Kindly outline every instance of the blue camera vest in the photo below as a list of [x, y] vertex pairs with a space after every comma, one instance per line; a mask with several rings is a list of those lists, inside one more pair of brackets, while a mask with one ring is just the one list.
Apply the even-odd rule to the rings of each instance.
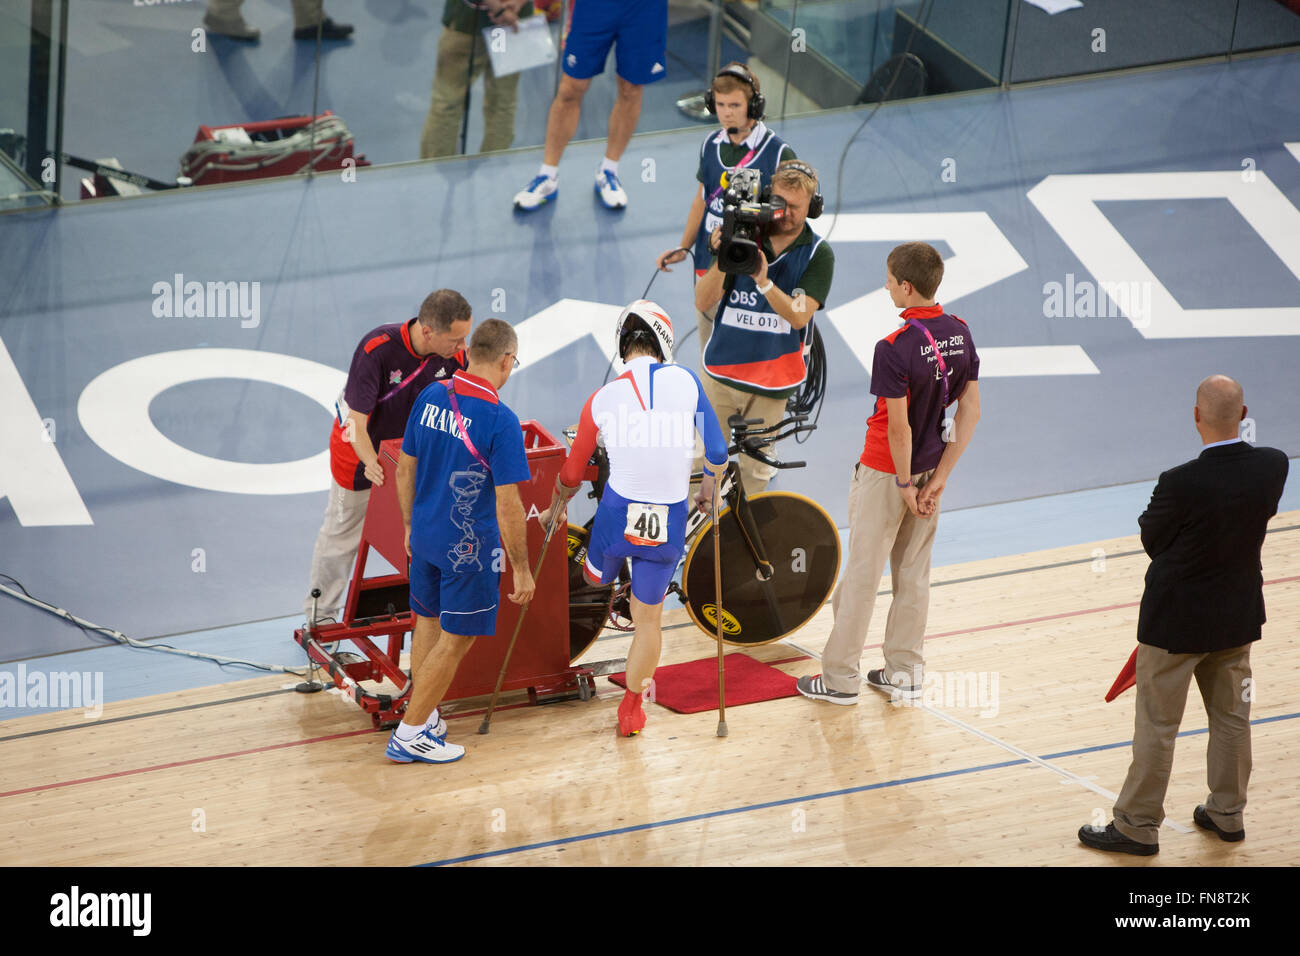
[[[766, 298], [758, 293], [756, 284], [750, 275], [732, 276], [731, 289], [726, 289], [715, 314], [711, 336], [705, 348], [703, 362], [706, 372], [720, 381], [770, 393], [775, 397], [791, 392], [804, 381], [807, 371], [804, 356], [804, 342], [810, 326], [797, 330], [772, 309]], [[788, 296], [795, 297], [798, 284], [822, 239], [812, 232], [812, 242], [792, 246], [768, 264], [767, 277]]]

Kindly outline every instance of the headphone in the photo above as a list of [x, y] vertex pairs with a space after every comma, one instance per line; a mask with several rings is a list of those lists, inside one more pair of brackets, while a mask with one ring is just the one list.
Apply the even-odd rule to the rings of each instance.
[[806, 177], [813, 182], [816, 191], [810, 200], [807, 215], [808, 219], [816, 219], [821, 215], [824, 209], [824, 202], [817, 175], [811, 166], [799, 160], [788, 160], [778, 165], [778, 171], [785, 169], [791, 169]]
[[[725, 67], [718, 72], [715, 77], [730, 76], [745, 82], [751, 89], [752, 94], [748, 101], [747, 114], [748, 118], [757, 122], [762, 119], [765, 109], [765, 97], [759, 92], [756, 80], [748, 70], [736, 63]], [[715, 94], [711, 83], [704, 97], [705, 107], [710, 114], [716, 115], [716, 109]]]

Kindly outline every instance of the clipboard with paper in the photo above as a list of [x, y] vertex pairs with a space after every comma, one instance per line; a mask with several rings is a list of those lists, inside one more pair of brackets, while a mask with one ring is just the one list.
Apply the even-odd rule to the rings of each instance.
[[501, 26], [490, 26], [483, 29], [482, 34], [488, 52], [493, 74], [499, 77], [554, 63], [558, 55], [544, 14], [518, 20], [517, 30]]

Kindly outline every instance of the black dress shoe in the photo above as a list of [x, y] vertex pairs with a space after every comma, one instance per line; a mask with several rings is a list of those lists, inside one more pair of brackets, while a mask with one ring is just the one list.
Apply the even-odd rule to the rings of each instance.
[[1103, 828], [1092, 825], [1084, 825], [1078, 832], [1079, 841], [1092, 848], [1113, 852], [1121, 852], [1144, 856], [1155, 855], [1159, 851], [1158, 843], [1146, 844], [1128, 838], [1117, 830], [1112, 822]]
[[1226, 830], [1218, 826], [1209, 815], [1204, 805], [1197, 805], [1193, 814], [1193, 820], [1200, 827], [1218, 834], [1221, 840], [1228, 842], [1237, 842], [1243, 840], [1245, 836], [1244, 829], [1234, 831]]
[[[354, 31], [353, 25], [337, 23], [327, 16], [320, 26], [320, 33], [323, 40], [338, 40], [347, 39]], [[312, 26], [296, 28], [293, 35], [295, 40], [314, 40], [317, 35], [318, 26]]]

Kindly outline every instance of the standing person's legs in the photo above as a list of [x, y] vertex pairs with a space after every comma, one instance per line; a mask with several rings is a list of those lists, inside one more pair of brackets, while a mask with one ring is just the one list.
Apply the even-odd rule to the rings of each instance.
[[370, 489], [357, 491], [343, 488], [331, 479], [330, 493], [322, 525], [315, 543], [309, 580], [308, 595], [304, 601], [304, 614], [310, 616], [313, 604], [309, 591], [319, 587], [322, 595], [315, 602], [319, 620], [326, 617], [341, 618], [346, 588], [349, 582], [361, 537]]
[[413, 667], [412, 675], [413, 685], [412, 694], [403, 722], [412, 725], [419, 725], [427, 722], [435, 708], [440, 704], [456, 673], [457, 668], [477, 637], [457, 635], [442, 631], [437, 618], [428, 618], [417, 615], [415, 634], [413, 638], [413, 664], [415, 644], [420, 644], [428, 649], [422, 658], [418, 670]]
[[1195, 674], [1208, 716], [1207, 780], [1210, 792], [1205, 804], [1206, 813], [1218, 828], [1229, 833], [1243, 831], [1243, 811], [1246, 804], [1247, 787], [1252, 767], [1250, 708], [1253, 692], [1250, 662], [1250, 643], [1243, 646], [1209, 654], [1197, 667]]
[[292, 6], [295, 29], [317, 26], [325, 17], [323, 9], [323, 0], [292, 0]]
[[471, 82], [469, 71], [471, 52], [475, 45], [475, 38], [445, 26], [438, 40], [438, 50], [430, 106], [421, 137], [420, 158], [425, 159], [456, 154], [466, 92]]
[[822, 655], [822, 679], [827, 689], [836, 693], [857, 695], [861, 685], [860, 662], [874, 608], [879, 583], [906, 506], [892, 487], [894, 477], [858, 463], [855, 467], [849, 494], [849, 536], [847, 562], [832, 599], [833, 627]]
[[[513, 143], [519, 74], [515, 73], [504, 77], [495, 77], [489, 64], [485, 76], [485, 90], [483, 106], [484, 132], [479, 152], [508, 149]], [[486, 58], [486, 49], [480, 38], [478, 46], [484, 46], [484, 54]]]
[[1158, 844], [1159, 828], [1165, 817], [1163, 805], [1172, 766], [1176, 737], [1184, 710], [1190, 681], [1204, 654], [1172, 654], [1163, 649], [1140, 643], [1137, 658], [1136, 673], [1137, 677], [1133, 758], [1119, 796], [1114, 806], [1114, 828], [1126, 838], [1148, 845]]
[[[752, 431], [776, 425], [784, 419], [787, 405], [787, 399], [751, 394], [742, 412], [746, 419], [758, 419], [761, 423], [750, 427]], [[777, 473], [775, 468], [747, 455], [741, 455], [738, 461], [746, 493], [751, 496], [766, 490], [768, 484]], [[758, 449], [770, 457], [775, 457], [776, 445], [769, 442]]]
[[[702, 374], [700, 380], [706, 395], [717, 416], [725, 438], [730, 442], [731, 434], [728, 418], [735, 413], [746, 419], [759, 419], [761, 423], [750, 427], [756, 430], [777, 423], [784, 418], [786, 399], [770, 397], [741, 391], [717, 381], [707, 374]], [[751, 496], [764, 490], [777, 470], [743, 453], [737, 459], [745, 492]], [[698, 456], [692, 470], [699, 471], [701, 467], [703, 448], [697, 443]], [[771, 457], [776, 446], [769, 443], [760, 449]]]
[[207, 6], [203, 20], [204, 26], [209, 30], [220, 35], [230, 36], [237, 39], [256, 41], [260, 36], [260, 31], [252, 28], [243, 20], [241, 8], [244, 0], [208, 0]]
[[662, 601], [654, 605], [642, 603], [633, 593], [631, 600], [631, 613], [635, 628], [633, 640], [627, 656], [626, 676], [628, 690], [637, 693], [644, 693], [649, 689], [661, 654], [662, 632], [661, 626], [662, 612]]
[[[922, 650], [927, 619], [932, 549], [937, 528], [938, 514], [921, 517], [914, 516], [899, 499], [902, 517], [890, 554], [892, 600], [887, 619], [883, 646], [885, 679], [896, 686], [920, 689], [924, 662]], [[914, 478], [919, 489], [932, 474], [932, 470]]]
[[703, 364], [704, 352], [713, 331], [714, 317], [712, 313], [708, 313], [697, 310], [697, 323], [701, 360], [701, 367]]
[[575, 133], [579, 122], [582, 100], [591, 83], [590, 79], [576, 79], [564, 73], [549, 112], [543, 162], [545, 166], [557, 166], [567, 145]]
[[445, 741], [445, 724], [433, 716], [447, 692], [461, 663], [477, 636], [495, 633], [501, 575], [494, 571], [459, 573], [445, 570], [413, 553], [410, 564], [410, 605], [416, 620], [412, 644], [412, 693], [402, 722], [395, 730], [386, 750], [388, 759], [401, 763], [419, 762], [442, 763], [455, 761], [464, 755], [464, 747]]
[[642, 103], [642, 87], [626, 81], [621, 76], [617, 78], [617, 95], [610, 113], [605, 158], [615, 162], [620, 159], [637, 127]]

